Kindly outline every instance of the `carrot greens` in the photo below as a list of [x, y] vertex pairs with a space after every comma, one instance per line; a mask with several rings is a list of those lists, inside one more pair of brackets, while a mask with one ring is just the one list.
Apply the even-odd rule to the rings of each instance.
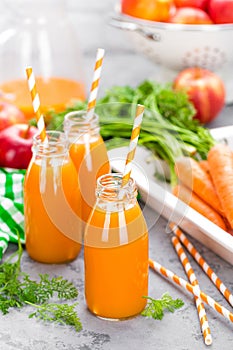
[[78, 316], [74, 309], [77, 304], [77, 302], [72, 305], [63, 302], [51, 303], [48, 301], [52, 298], [56, 297], [60, 301], [75, 299], [78, 295], [78, 292], [76, 288], [72, 283], [60, 276], [50, 278], [48, 274], [39, 274], [39, 281], [32, 280], [29, 275], [21, 270], [21, 260], [23, 249], [19, 240], [18, 245], [18, 250], [14, 253], [6, 260], [0, 264], [0, 310], [3, 314], [7, 314], [10, 308], [20, 308], [26, 305], [34, 307], [36, 311], [31, 313], [28, 317], [36, 317], [46, 321], [70, 325], [74, 327], [76, 331], [82, 330], [82, 325]]
[[[105, 95], [97, 101], [96, 112], [99, 116], [100, 120], [100, 132], [109, 149], [116, 147], [123, 146], [131, 135], [133, 118], [135, 114], [136, 104], [144, 104], [145, 110], [140, 133], [139, 144], [149, 149], [155, 157], [165, 160], [170, 168], [171, 178], [171, 182], [175, 182], [176, 176], [174, 170], [174, 166], [176, 158], [182, 155], [190, 155], [197, 159], [206, 159], [208, 152], [215, 142], [208, 129], [194, 118], [195, 113], [195, 109], [185, 92], [178, 92], [173, 90], [171, 84], [162, 84], [152, 81], [146, 80], [134, 88], [129, 86], [114, 86], [106, 91]], [[61, 113], [56, 113], [52, 112], [47, 115], [47, 129], [62, 129], [62, 125], [65, 114], [72, 110], [78, 110], [86, 108], [87, 103], [79, 101]]]
[[30, 318], [36, 317], [44, 321], [52, 322], [60, 324], [69, 325], [74, 327], [77, 332], [79, 332], [82, 328], [82, 326], [80, 320], [77, 316], [77, 312], [73, 309], [76, 307], [77, 303], [74, 303], [73, 305], [53, 303], [46, 303], [39, 305], [34, 305], [30, 303], [26, 302], [30, 305], [34, 306], [36, 309], [36, 311], [30, 314], [29, 317]]
[[164, 310], [166, 310], [173, 313], [175, 310], [181, 308], [184, 304], [184, 303], [181, 299], [177, 298], [178, 299], [173, 299], [168, 293], [164, 293], [161, 298], [162, 299], [154, 299], [150, 297], [145, 297], [149, 300], [148, 301], [146, 308], [142, 311], [141, 315], [149, 318], [153, 318], [161, 321], [164, 316]]

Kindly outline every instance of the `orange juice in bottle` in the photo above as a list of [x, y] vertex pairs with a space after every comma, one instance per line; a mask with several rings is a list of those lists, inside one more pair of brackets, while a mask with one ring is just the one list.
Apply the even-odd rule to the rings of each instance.
[[130, 179], [126, 186], [122, 190], [121, 187], [122, 174], [107, 174], [100, 177], [97, 181], [97, 199], [86, 226], [84, 237], [85, 286], [85, 296], [87, 305], [90, 311], [98, 317], [110, 319], [124, 319], [137, 315], [143, 310], [146, 305], [146, 298], [142, 297], [148, 295], [148, 232], [146, 223], [136, 198], [136, 190], [134, 181]]
[[63, 133], [55, 131], [47, 131], [48, 143], [42, 143], [38, 134], [34, 139], [32, 150], [33, 150], [33, 156], [26, 173], [24, 189], [25, 222], [26, 250], [31, 258], [40, 262], [47, 263], [62, 263], [70, 261], [76, 258], [80, 252], [82, 239], [81, 216], [81, 200], [78, 179], [76, 170], [69, 156], [68, 145], [65, 135]]
[[86, 111], [74, 111], [65, 115], [64, 124], [64, 131], [68, 138], [70, 143], [70, 155], [74, 163], [78, 173], [82, 200], [82, 218], [84, 222], [86, 222], [95, 202], [95, 191], [96, 181], [98, 177], [109, 172], [110, 168], [106, 147], [99, 131], [99, 119], [96, 114], [90, 119], [86, 119]]

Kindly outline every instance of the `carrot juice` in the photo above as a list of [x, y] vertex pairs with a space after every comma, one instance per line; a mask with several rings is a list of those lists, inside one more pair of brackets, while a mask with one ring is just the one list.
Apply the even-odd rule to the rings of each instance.
[[77, 112], [70, 112], [65, 116], [64, 129], [67, 136], [70, 142], [70, 155], [78, 173], [81, 193], [82, 201], [82, 220], [86, 223], [95, 202], [95, 187], [97, 178], [104, 174], [108, 173], [110, 169], [106, 146], [99, 132], [98, 119], [96, 115], [90, 120], [85, 119], [86, 111], [79, 111]]
[[[85, 294], [87, 306], [92, 313], [99, 317], [111, 319], [124, 319], [137, 315], [143, 310], [146, 305], [146, 298], [142, 297], [148, 295], [148, 230], [141, 210], [135, 197], [134, 183], [132, 182], [127, 186], [126, 193], [123, 199], [119, 199], [113, 195], [113, 188], [119, 180], [119, 174], [109, 174], [103, 176], [98, 179], [99, 183], [97, 186], [97, 199], [96, 204], [89, 218], [86, 228], [84, 238], [85, 285]], [[105, 189], [99, 189], [102, 185], [105, 181]]]
[[[73, 80], [64, 78], [56, 77], [44, 78], [40, 77], [36, 77], [37, 88], [40, 98], [41, 108], [41, 112], [44, 113], [48, 112], [48, 110], [52, 109], [58, 112], [62, 111], [70, 104], [75, 100], [84, 100], [86, 96], [85, 95], [85, 88], [83, 83]], [[15, 104], [25, 115], [28, 120], [34, 118], [34, 114], [30, 95], [26, 79], [18, 79], [15, 80], [4, 82], [0, 84], [0, 90], [2, 94], [8, 96], [7, 100], [9, 103], [9, 97], [11, 103]]]
[[[82, 234], [81, 231], [81, 200], [78, 179], [76, 170], [68, 154], [68, 147], [64, 154], [63, 146], [51, 145], [49, 140], [49, 146], [39, 146], [39, 150], [33, 145], [33, 158], [28, 167], [25, 179], [24, 197], [25, 219], [26, 250], [31, 258], [40, 262], [49, 263], [61, 263], [73, 260], [79, 253], [81, 249]], [[58, 134], [63, 134], [58, 132], [52, 132]], [[50, 138], [50, 132], [47, 133]]]

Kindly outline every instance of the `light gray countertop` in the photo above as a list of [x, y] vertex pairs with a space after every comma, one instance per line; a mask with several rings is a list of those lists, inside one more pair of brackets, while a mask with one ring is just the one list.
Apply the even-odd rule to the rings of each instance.
[[[79, 334], [69, 327], [43, 323], [34, 319], [29, 319], [28, 314], [33, 311], [29, 306], [19, 310], [11, 310], [9, 314], [0, 317], [0, 349], [5, 350], [98, 350], [125, 350], [131, 348], [137, 350], [141, 349], [150, 350], [154, 349], [163, 350], [191, 350], [196, 349], [200, 350], [208, 348], [203, 341], [196, 309], [192, 295], [180, 287], [175, 285], [151, 270], [149, 274], [149, 297], [160, 298], [164, 292], [169, 292], [173, 298], [181, 298], [185, 304], [181, 309], [172, 314], [166, 312], [163, 320], [159, 321], [138, 316], [129, 320], [115, 322], [98, 319], [87, 310], [84, 297], [83, 264], [82, 253], [73, 263], [58, 265], [47, 265], [34, 262], [28, 256], [25, 251], [22, 258], [22, 268], [34, 278], [40, 273], [48, 273], [52, 276], [61, 275], [74, 282], [79, 291], [77, 310], [84, 329]], [[170, 236], [165, 233], [166, 221], [161, 216], [154, 225], [157, 214], [146, 206], [144, 213], [150, 232], [150, 239], [149, 243], [150, 257], [179, 275], [186, 279], [185, 273], [178, 259], [170, 240]], [[214, 350], [231, 350], [233, 346], [233, 327], [232, 323], [220, 315], [207, 305], [206, 310], [213, 339], [213, 343], [210, 348]], [[191, 241], [218, 275], [225, 283], [229, 289], [233, 291], [233, 273], [232, 266], [220, 258], [200, 243], [190, 237]], [[203, 291], [230, 310], [232, 310], [228, 304], [195, 262], [190, 259], [201, 287]], [[11, 245], [7, 255], [16, 247]]]
[[[77, 310], [83, 326], [83, 330], [77, 333], [69, 327], [43, 323], [29, 318], [30, 307], [26, 307], [20, 310], [12, 310], [5, 316], [0, 315], [0, 350], [124, 350], [128, 349], [163, 350], [202, 350], [208, 347], [204, 344], [196, 309], [192, 295], [150, 270], [149, 277], [149, 295], [154, 298], [160, 298], [164, 292], [169, 292], [173, 298], [182, 298], [185, 303], [184, 307], [173, 314], [165, 313], [164, 319], [160, 321], [149, 319], [139, 316], [129, 320], [118, 322], [105, 321], [97, 318], [87, 311], [85, 302], [83, 273], [84, 269], [82, 253], [73, 263], [58, 265], [50, 265], [40, 264], [32, 261], [24, 250], [22, 261], [22, 269], [35, 278], [40, 273], [48, 273], [52, 276], [61, 275], [75, 283], [79, 291]], [[82, 2], [70, 1], [73, 19], [78, 18], [77, 28], [81, 28], [80, 36], [86, 70], [87, 81], [91, 80], [96, 47], [104, 47], [106, 52], [100, 90], [101, 95], [109, 86], [126, 84], [135, 85], [145, 79], [154, 77], [157, 69], [149, 60], [133, 51], [130, 45], [122, 42], [123, 34], [107, 25], [106, 18], [115, 1], [96, 2], [93, 0]], [[144, 213], [150, 232], [150, 257], [186, 279], [185, 273], [178, 259], [170, 240], [170, 236], [164, 232], [167, 222], [162, 216], [154, 224], [157, 213], [145, 206]], [[212, 350], [231, 350], [233, 346], [233, 324], [224, 318], [208, 306], [206, 306], [207, 314], [213, 339]], [[233, 293], [233, 267], [200, 243], [191, 238], [190, 239], [209, 264], [224, 282]], [[192, 263], [203, 291], [204, 291], [230, 310], [233, 310], [195, 262]], [[233, 106], [227, 106], [216, 119], [208, 126], [217, 127], [232, 124], [233, 112]], [[6, 256], [10, 254], [16, 247], [12, 244], [8, 249]]]

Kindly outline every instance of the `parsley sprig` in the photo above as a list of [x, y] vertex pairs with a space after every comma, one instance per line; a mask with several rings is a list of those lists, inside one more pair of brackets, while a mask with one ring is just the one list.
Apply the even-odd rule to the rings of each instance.
[[141, 315], [149, 318], [153, 318], [161, 321], [164, 315], [164, 310], [166, 310], [173, 313], [175, 310], [181, 308], [184, 304], [184, 302], [180, 299], [173, 299], [168, 293], [164, 293], [161, 298], [162, 299], [154, 299], [148, 296], [147, 295], [148, 302], [146, 308], [142, 311]]
[[78, 291], [71, 281], [69, 281], [60, 276], [50, 278], [48, 274], [39, 274], [39, 280], [37, 281], [32, 279], [29, 275], [21, 270], [21, 260], [23, 249], [19, 240], [18, 245], [18, 250], [0, 265], [0, 310], [3, 314], [7, 314], [12, 307], [20, 308], [26, 305], [30, 305], [36, 309], [36, 311], [30, 314], [29, 317], [36, 317], [45, 321], [47, 321], [74, 326], [76, 331], [80, 331], [82, 327], [80, 320], [75, 310], [77, 302], [72, 305], [64, 303], [49, 303], [49, 300], [56, 297], [60, 301], [75, 299], [78, 295]]

